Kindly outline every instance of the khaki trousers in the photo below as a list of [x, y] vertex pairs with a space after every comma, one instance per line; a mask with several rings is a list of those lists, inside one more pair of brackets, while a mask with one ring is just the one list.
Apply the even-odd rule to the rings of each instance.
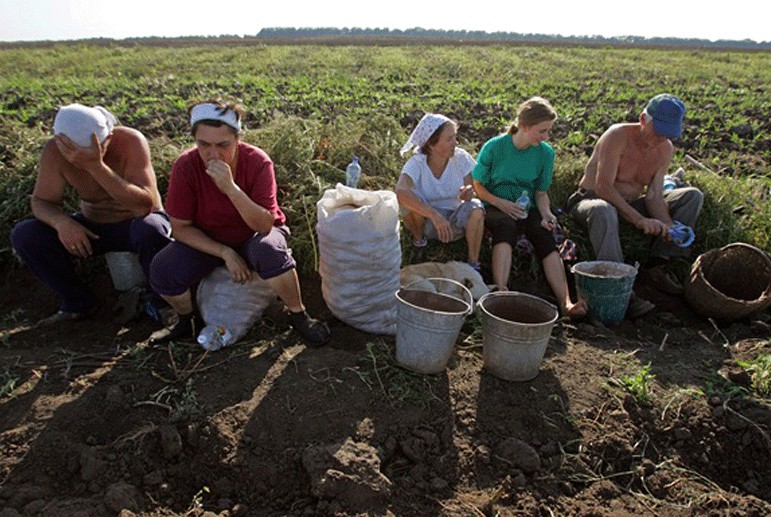
[[[632, 226], [624, 220], [619, 221], [617, 209], [611, 204], [597, 197], [594, 191], [580, 189], [568, 198], [567, 209], [574, 218], [588, 230], [590, 240], [597, 260], [620, 262], [624, 261], [619, 235], [620, 224]], [[703, 194], [695, 187], [684, 187], [663, 192], [664, 200], [673, 219], [693, 228], [703, 203]], [[651, 257], [669, 258], [688, 255], [689, 249], [680, 247], [664, 240], [660, 236], [655, 238], [651, 248]], [[629, 203], [645, 217], [649, 217], [644, 202], [645, 198], [641, 197]]]

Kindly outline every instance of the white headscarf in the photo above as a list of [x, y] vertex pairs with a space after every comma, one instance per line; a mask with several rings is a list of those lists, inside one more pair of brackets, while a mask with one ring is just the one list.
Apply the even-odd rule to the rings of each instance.
[[426, 113], [423, 117], [413, 131], [405, 144], [401, 147], [400, 154], [403, 156], [414, 147], [418, 148], [422, 147], [436, 130], [446, 122], [451, 122], [451, 119], [441, 114]]
[[101, 106], [89, 107], [78, 104], [70, 104], [59, 109], [54, 121], [54, 134], [64, 134], [79, 146], [84, 147], [91, 147], [91, 136], [94, 132], [102, 144], [111, 133], [117, 121], [114, 115]]
[[190, 121], [191, 127], [201, 120], [217, 120], [223, 122], [237, 131], [241, 132], [241, 123], [238, 114], [233, 110], [226, 107], [222, 107], [211, 103], [203, 103], [195, 105], [191, 110], [190, 115]]

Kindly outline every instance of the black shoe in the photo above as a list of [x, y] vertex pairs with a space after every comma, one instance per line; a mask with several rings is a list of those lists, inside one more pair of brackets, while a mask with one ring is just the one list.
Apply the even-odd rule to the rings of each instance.
[[635, 320], [647, 314], [655, 309], [655, 305], [648, 301], [639, 297], [633, 292], [628, 303], [626, 314], [627, 319]]
[[310, 317], [306, 311], [298, 313], [290, 312], [290, 319], [292, 327], [296, 330], [309, 345], [314, 346], [321, 346], [330, 338], [330, 330], [326, 324]]
[[84, 320], [94, 316], [98, 310], [98, 305], [96, 305], [82, 312], [72, 312], [58, 311], [54, 314], [37, 322], [35, 327], [46, 327], [56, 325], [63, 322]]
[[172, 341], [189, 342], [195, 342], [198, 335], [205, 325], [203, 319], [198, 315], [188, 315], [180, 316], [178, 322], [172, 327], [164, 331], [160, 331], [157, 336], [151, 337], [151, 343], [156, 344], [164, 344]]
[[653, 287], [665, 293], [675, 296], [679, 296], [683, 294], [684, 290], [682, 283], [673, 272], [668, 270], [666, 264], [662, 264], [655, 267], [640, 270], [639, 275], [641, 279], [649, 284]]

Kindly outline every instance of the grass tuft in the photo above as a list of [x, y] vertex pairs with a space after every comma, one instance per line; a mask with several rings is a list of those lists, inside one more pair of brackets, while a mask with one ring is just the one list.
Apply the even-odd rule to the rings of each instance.
[[0, 375], [0, 399], [3, 399], [11, 395], [16, 388], [20, 377], [11, 371], [11, 370], [7, 365]]
[[368, 342], [365, 346], [366, 359], [370, 363], [372, 372], [368, 379], [374, 379], [376, 384], [389, 402], [396, 405], [407, 402], [414, 403], [423, 406], [428, 405], [431, 400], [437, 398], [433, 391], [436, 380], [435, 376], [415, 373], [408, 371], [396, 363], [394, 350], [383, 341], [379, 340], [375, 342]]
[[749, 373], [751, 377], [753, 390], [761, 397], [771, 397], [771, 354], [763, 354], [750, 361], [737, 361], [737, 363]]
[[638, 403], [648, 404], [652, 398], [651, 382], [656, 376], [650, 373], [651, 367], [650, 363], [641, 368], [639, 372], [634, 375], [628, 376], [622, 376], [620, 380], [625, 389], [633, 396]]

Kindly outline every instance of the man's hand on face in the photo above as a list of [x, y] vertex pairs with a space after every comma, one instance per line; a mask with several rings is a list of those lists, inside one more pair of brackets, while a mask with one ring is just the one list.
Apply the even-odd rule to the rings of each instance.
[[90, 172], [96, 170], [101, 166], [103, 157], [106, 151], [106, 140], [104, 144], [100, 143], [96, 134], [92, 132], [91, 139], [91, 145], [88, 147], [81, 147], [64, 134], [55, 135], [54, 139], [58, 149], [66, 161], [72, 164], [75, 168], [86, 170]]

